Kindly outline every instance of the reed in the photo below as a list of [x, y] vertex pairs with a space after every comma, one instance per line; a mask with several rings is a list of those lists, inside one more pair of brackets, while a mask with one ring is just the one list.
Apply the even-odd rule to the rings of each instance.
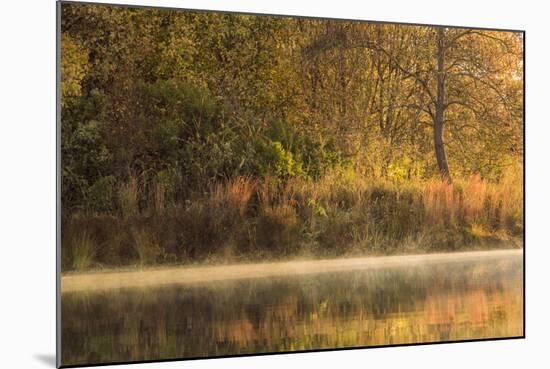
[[83, 231], [81, 234], [75, 235], [70, 246], [71, 251], [71, 264], [72, 268], [76, 270], [80, 270], [87, 269], [93, 265], [95, 254], [96, 256], [96, 246], [92, 237], [87, 231]]

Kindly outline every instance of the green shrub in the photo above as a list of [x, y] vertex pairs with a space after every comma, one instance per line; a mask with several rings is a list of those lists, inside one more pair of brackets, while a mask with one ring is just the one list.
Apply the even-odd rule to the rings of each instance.
[[303, 175], [303, 171], [300, 164], [295, 161], [292, 153], [284, 148], [281, 142], [277, 141], [259, 141], [256, 148], [258, 157], [256, 158], [259, 173], [264, 176], [273, 175], [280, 178], [285, 178]]
[[113, 190], [116, 180], [114, 176], [108, 176], [99, 178], [88, 190], [88, 209], [95, 212], [108, 212], [112, 210], [113, 206]]

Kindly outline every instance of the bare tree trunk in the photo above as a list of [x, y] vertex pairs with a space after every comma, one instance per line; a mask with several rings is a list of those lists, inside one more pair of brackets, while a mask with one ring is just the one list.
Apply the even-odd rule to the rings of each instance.
[[443, 137], [445, 109], [445, 72], [444, 68], [445, 58], [445, 32], [443, 27], [438, 27], [437, 32], [437, 94], [435, 110], [434, 125], [434, 143], [437, 162], [440, 173], [442, 178], [450, 183], [452, 181], [446, 157]]

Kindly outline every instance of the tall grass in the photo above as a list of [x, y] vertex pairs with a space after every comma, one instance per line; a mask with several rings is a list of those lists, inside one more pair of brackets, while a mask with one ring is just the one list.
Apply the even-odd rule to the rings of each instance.
[[[256, 259], [288, 257], [299, 255], [325, 256], [430, 252], [520, 246], [523, 229], [523, 195], [521, 172], [509, 171], [497, 182], [488, 182], [476, 175], [450, 184], [437, 180], [420, 180], [401, 182], [368, 179], [350, 171], [335, 171], [317, 180], [293, 179], [282, 181], [270, 178], [256, 179], [241, 177], [212, 184], [205, 192], [192, 194], [186, 200], [166, 206], [166, 198], [159, 199], [154, 209], [138, 209], [138, 183], [132, 178], [119, 188], [119, 214], [117, 227], [96, 226], [76, 240], [78, 250], [70, 267], [78, 270], [92, 266], [92, 259], [102, 264], [152, 264], [166, 261], [181, 263], [211, 260], [222, 262], [239, 259]], [[93, 236], [112, 246], [108, 250], [120, 250], [121, 255], [114, 257], [112, 252], [94, 254]], [[65, 226], [71, 229], [76, 223], [68, 221]], [[79, 221], [79, 227], [86, 229], [86, 222]], [[94, 215], [89, 214], [89, 223], [93, 224]]]
[[123, 183], [119, 186], [118, 193], [118, 206], [121, 214], [123, 218], [127, 218], [134, 215], [138, 213], [139, 209], [139, 195], [138, 182], [136, 176], [130, 176], [127, 182]]
[[71, 252], [71, 265], [73, 269], [77, 270], [81, 270], [86, 269], [92, 266], [96, 252], [96, 246], [92, 237], [87, 231], [83, 231], [83, 232], [77, 235], [71, 240], [73, 242], [69, 245]]
[[243, 177], [239, 177], [224, 183], [219, 183], [211, 187], [210, 198], [211, 206], [231, 212], [236, 216], [244, 216], [249, 202], [255, 190], [255, 182], [249, 179]]
[[133, 245], [136, 252], [138, 256], [139, 264], [143, 265], [156, 263], [158, 259], [162, 252], [161, 247], [156, 239], [155, 240], [156, 235], [146, 229], [141, 229], [133, 228], [130, 230], [133, 240]]

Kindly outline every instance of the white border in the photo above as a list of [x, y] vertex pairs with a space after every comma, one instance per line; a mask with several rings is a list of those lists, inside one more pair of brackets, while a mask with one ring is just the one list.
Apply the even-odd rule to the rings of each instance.
[[[140, 367], [171, 368], [297, 368], [306, 367], [329, 368], [342, 365], [364, 367], [450, 368], [481, 367], [517, 368], [523, 366], [543, 367], [547, 359], [549, 297], [547, 283], [550, 258], [550, 248], [547, 244], [547, 213], [550, 208], [547, 179], [550, 129], [545, 123], [548, 119], [549, 79], [549, 24], [543, 2], [495, 1], [464, 0], [444, 3], [440, 0], [401, 0], [368, 2], [345, 0], [334, 2], [303, 1], [199, 0], [119, 1], [134, 4], [342, 18], [519, 29], [527, 31], [527, 117], [527, 339], [506, 341], [343, 351], [165, 363], [144, 364]], [[52, 367], [55, 353], [55, 193], [55, 2], [51, 0], [12, 1], [4, 4], [0, 16], [2, 92], [0, 115], [0, 266], [2, 289], [0, 328], [1, 363], [3, 367], [18, 368]]]

